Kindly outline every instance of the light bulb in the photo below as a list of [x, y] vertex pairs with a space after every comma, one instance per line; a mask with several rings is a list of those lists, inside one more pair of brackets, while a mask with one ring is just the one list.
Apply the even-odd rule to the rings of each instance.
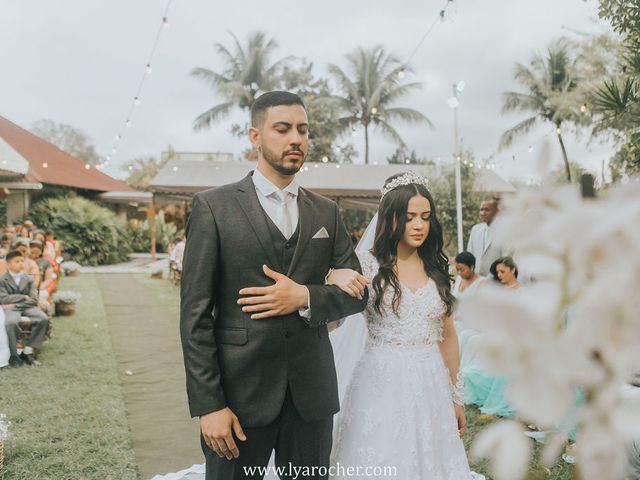
[[152, 73], [152, 69], [151, 64], [146, 64], [146, 68], [145, 66], [146, 72], [147, 74], [151, 74]]
[[91, 167], [89, 164], [86, 164], [85, 167], [85, 169], [89, 170]]
[[325, 163], [326, 163], [330, 160], [329, 159], [327, 156], [323, 156], [322, 158], [322, 162]]
[[167, 17], [163, 17], [162, 24], [163, 22], [163, 27], [168, 27], [169, 25], [169, 23]]
[[112, 148], [112, 154], [114, 154], [118, 151], [117, 150], [116, 148]]
[[375, 115], [375, 113], [376, 115], [378, 111], [376, 107], [373, 107], [371, 110], [371, 114]]
[[530, 154], [533, 150], [533, 147], [531, 146], [528, 147], [528, 151]]
[[179, 167], [175, 166], [172, 168], [175, 173], [178, 169], [178, 168]]
[[120, 140], [121, 136], [120, 135], [116, 135], [114, 138], [114, 139], [116, 142]]
[[559, 136], [561, 133], [561, 129], [559, 128], [557, 128], [556, 132]]
[[134, 104], [135, 106], [139, 106], [141, 102], [140, 101], [139, 97], [136, 96], [134, 99]]
[[47, 162], [43, 162], [42, 166], [44, 167], [42, 168], [48, 168], [48, 164]]
[[399, 79], [403, 79], [405, 77], [406, 73], [405, 69], [400, 69], [397, 74]]
[[582, 113], [586, 113], [587, 109], [587, 105], [585, 102], [580, 108], [580, 109]]
[[129, 128], [132, 127], [132, 123], [131, 120], [127, 120], [125, 125]]
[[133, 166], [131, 165], [129, 165], [128, 168], [129, 171], [132, 171], [133, 170]]

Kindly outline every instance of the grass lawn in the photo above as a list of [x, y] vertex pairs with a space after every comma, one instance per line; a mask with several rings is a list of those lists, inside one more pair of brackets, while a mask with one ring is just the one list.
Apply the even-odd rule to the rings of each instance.
[[[530, 467], [527, 480], [573, 480], [572, 466], [560, 460], [549, 470], [540, 463], [541, 445], [536, 443], [534, 447], [534, 459]], [[494, 420], [481, 420], [479, 409], [474, 406], [466, 406], [466, 415], [468, 424], [465, 436], [465, 444], [467, 452], [471, 452], [471, 446], [475, 437], [487, 426]], [[485, 475], [487, 480], [492, 479], [488, 469], [488, 464], [485, 460], [481, 462], [471, 463], [472, 470]]]
[[112, 349], [101, 295], [92, 274], [84, 274], [78, 277], [65, 277], [59, 289], [74, 289], [82, 294], [75, 316], [54, 318], [54, 337], [45, 343], [40, 358], [42, 366], [35, 368], [26, 366], [16, 369], [1, 369], [0, 374], [0, 412], [5, 413], [11, 422], [10, 437], [5, 446], [5, 471], [1, 479], [59, 479], [106, 480], [137, 479], [137, 471], [115, 359]]

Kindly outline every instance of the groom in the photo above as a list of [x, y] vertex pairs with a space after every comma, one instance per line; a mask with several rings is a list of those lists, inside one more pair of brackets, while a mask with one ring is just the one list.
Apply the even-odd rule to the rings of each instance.
[[[181, 334], [191, 415], [200, 417], [201, 441], [206, 460], [206, 480], [262, 478], [260, 473], [251, 474], [248, 468], [266, 466], [274, 448], [277, 467], [294, 468], [328, 466], [331, 447], [333, 416], [339, 409], [335, 367], [326, 323], [364, 310], [367, 294], [360, 300], [347, 295], [334, 286], [324, 285], [329, 268], [361, 269], [335, 203], [298, 186], [296, 174], [304, 164], [308, 151], [308, 121], [305, 107], [298, 95], [277, 90], [260, 96], [252, 107], [249, 137], [258, 154], [257, 169], [239, 182], [195, 194], [187, 227], [181, 286]], [[317, 474], [304, 478], [325, 478]]]

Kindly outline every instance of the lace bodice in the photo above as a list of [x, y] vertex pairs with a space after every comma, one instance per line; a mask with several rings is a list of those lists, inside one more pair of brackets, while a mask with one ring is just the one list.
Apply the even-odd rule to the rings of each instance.
[[[402, 292], [397, 315], [393, 312], [392, 302], [393, 298], [393, 290], [388, 288], [384, 294], [382, 315], [375, 310], [375, 291], [369, 286], [369, 300], [366, 308], [363, 313], [367, 321], [368, 333], [367, 346], [388, 345], [407, 346], [432, 345], [442, 340], [443, 319], [446, 309], [440, 297], [435, 284], [430, 278], [425, 285], [414, 292], [402, 284]], [[364, 275], [371, 280], [376, 276], [379, 266], [377, 260], [370, 252], [358, 253]]]

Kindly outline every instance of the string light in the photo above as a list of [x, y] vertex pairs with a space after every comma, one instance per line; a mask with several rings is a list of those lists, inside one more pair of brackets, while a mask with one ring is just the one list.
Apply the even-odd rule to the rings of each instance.
[[322, 162], [324, 163], [328, 163], [329, 159], [327, 156], [323, 156], [322, 158]]
[[559, 128], [557, 128], [556, 132], [559, 136], [561, 133], [561, 129]]
[[378, 111], [376, 107], [373, 107], [371, 110], [371, 114], [375, 115], [376, 113], [377, 115], [377, 111]]
[[527, 149], [529, 153], [533, 152], [533, 147], [531, 146], [530, 145]]
[[583, 113], [586, 113], [587, 111], [587, 104], [585, 103], [580, 107], [580, 111]]
[[404, 78], [407, 68], [407, 66], [411, 61], [427, 38], [431, 33], [437, 24], [441, 21], [443, 21], [446, 15], [446, 11], [453, 2], [452, 0], [446, 0], [443, 6], [438, 15], [430, 25], [423, 36], [414, 49], [404, 62], [402, 68], [398, 72], [398, 78]]
[[174, 166], [173, 169], [174, 172], [178, 171], [178, 167], [176, 166]]
[[48, 163], [46, 162], [45, 161], [42, 165], [43, 168], [48, 168]]
[[86, 164], [85, 167], [85, 169], [89, 170], [91, 167], [89, 164]]
[[[162, 32], [169, 26], [168, 15], [173, 0], [167, 0], [165, 8], [147, 61], [144, 65], [144, 70], [134, 96], [132, 98], [128, 113], [124, 118], [126, 119], [123, 127], [118, 134], [114, 136], [114, 142], [112, 146], [112, 154], [115, 155], [116, 151], [116, 145], [122, 140], [125, 128], [132, 128], [132, 116], [136, 107], [140, 106], [141, 93], [147, 78], [152, 72], [153, 61], [159, 42]], [[108, 164], [108, 162], [103, 162], [103, 166]], [[130, 165], [129, 170], [133, 169]]]

